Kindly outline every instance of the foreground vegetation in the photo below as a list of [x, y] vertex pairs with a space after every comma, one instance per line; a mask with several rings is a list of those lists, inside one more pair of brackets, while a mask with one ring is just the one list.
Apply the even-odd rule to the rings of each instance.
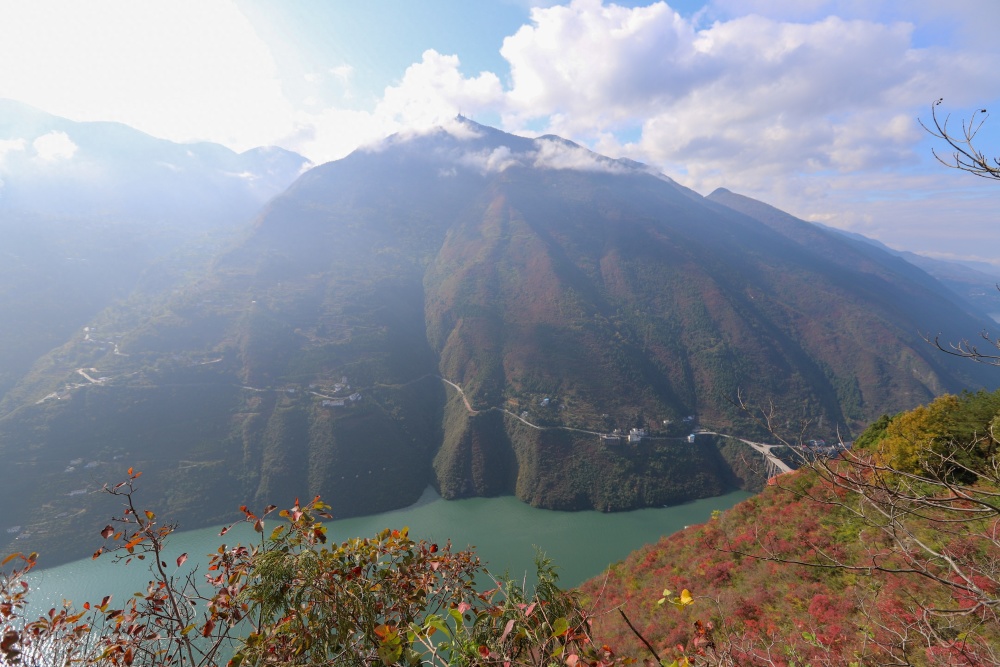
[[[838, 460], [820, 462], [780, 478], [764, 492], [704, 524], [666, 538], [635, 553], [583, 587], [584, 601], [598, 610], [623, 609], [634, 626], [664, 656], [693, 657], [710, 664], [772, 665], [913, 664], [994, 665], [1000, 663], [1000, 559], [1000, 459], [1000, 391], [940, 397], [927, 406], [879, 420]], [[597, 613], [594, 634], [629, 654], [646, 648], [621, 615]], [[664, 588], [695, 591], [694, 599], [679, 612], [658, 601]]]
[[277, 512], [273, 505], [258, 514], [243, 506], [243, 517], [261, 536], [254, 545], [221, 546], [198, 571], [185, 554], [168, 563], [162, 549], [173, 528], [136, 504], [137, 471], [105, 491], [124, 503], [123, 512], [100, 532], [106, 543], [93, 556], [148, 563], [153, 579], [147, 590], [117, 605], [110, 599], [52, 610], [37, 619], [27, 619], [27, 576], [37, 563], [36, 554], [8, 556], [0, 583], [0, 665], [473, 665], [626, 665], [652, 656], [662, 665], [926, 664], [1000, 665], [1000, 502], [1000, 391], [941, 396], [929, 405], [875, 422], [840, 459], [816, 461], [727, 512], [639, 551], [575, 593], [560, 590], [550, 562], [539, 560], [539, 583], [532, 592], [508, 578], [493, 578], [473, 553], [411, 539], [404, 528], [328, 546], [322, 520], [327, 506], [318, 499]]
[[317, 520], [329, 515], [319, 498], [276, 513], [272, 505], [258, 515], [243, 507], [244, 517], [262, 537], [256, 545], [222, 546], [209, 557], [203, 572], [187, 567], [187, 553], [167, 563], [162, 547], [174, 527], [160, 524], [155, 514], [135, 505], [136, 472], [129, 470], [129, 478], [105, 491], [124, 501], [124, 512], [100, 532], [106, 542], [93, 557], [111, 557], [126, 564], [133, 560], [149, 561], [153, 579], [146, 590], [116, 606], [109, 597], [76, 609], [68, 604], [32, 620], [25, 617], [29, 589], [26, 576], [37, 564], [37, 554], [9, 556], [3, 563], [15, 567], [0, 578], [0, 665], [282, 665], [469, 664], [539, 665], [551, 663], [613, 664], [617, 659], [605, 648], [595, 647], [589, 636], [589, 620], [574, 594], [559, 590], [551, 563], [538, 558], [538, 582], [532, 594], [513, 580], [492, 578], [472, 552], [410, 539], [406, 530], [386, 530], [373, 537], [326, 545], [326, 528]]

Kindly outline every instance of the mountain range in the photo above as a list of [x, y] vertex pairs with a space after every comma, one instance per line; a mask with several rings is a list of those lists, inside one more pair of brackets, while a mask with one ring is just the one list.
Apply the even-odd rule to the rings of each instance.
[[13, 101], [0, 99], [0, 290], [0, 311], [7, 326], [0, 328], [0, 397], [7, 392], [38, 358], [58, 346], [108, 306], [141, 290], [147, 296], [165, 290], [192, 268], [203, 263], [267, 201], [287, 187], [309, 163], [299, 155], [277, 148], [258, 149], [239, 154], [216, 144], [178, 144], [152, 137], [117, 123], [69, 121]]
[[[100, 242], [73, 237], [100, 262], [124, 265], [107, 273], [108, 288], [42, 341], [28, 335], [27, 352], [2, 364], [8, 379], [0, 406], [0, 498], [10, 536], [45, 549], [84, 529], [81, 515], [102, 511], [98, 484], [135, 465], [157, 504], [188, 527], [225, 519], [236, 505], [272, 502], [283, 496], [320, 494], [343, 516], [404, 506], [432, 484], [447, 498], [512, 493], [537, 507], [620, 510], [718, 494], [748, 481], [743, 453], [708, 436], [686, 437], [696, 424], [722, 432], [754, 434], [755, 425], [735, 402], [778, 405], [780, 427], [794, 428], [807, 419], [809, 437], [848, 437], [875, 417], [911, 407], [938, 394], [996, 382], [986, 370], [937, 352], [921, 334], [955, 340], [976, 335], [989, 321], [986, 315], [916, 266], [870, 243], [844, 236], [722, 189], [705, 198], [640, 163], [606, 158], [555, 136], [524, 139], [460, 118], [434, 131], [396, 136], [300, 174], [305, 161], [287, 153], [256, 151], [236, 156], [216, 147], [178, 147], [150, 139], [141, 155], [124, 152], [130, 141], [110, 139], [111, 173], [153, 174], [164, 159], [177, 166], [186, 149], [220, 185], [189, 191], [172, 169], [149, 176], [144, 197], [112, 199], [106, 211], [80, 194], [82, 223]], [[61, 267], [40, 275], [15, 271], [3, 282], [59, 294], [67, 281]], [[67, 186], [66, 200], [34, 213], [10, 214], [10, 234], [27, 226], [18, 215], [55, 216], [50, 231], [74, 227], [64, 216], [76, 191]], [[147, 224], [160, 224], [171, 241], [147, 256], [113, 244], [143, 238]], [[49, 124], [34, 132], [63, 131], [84, 155], [84, 131], [128, 134], [125, 127]], [[25, 203], [60, 179], [20, 185], [11, 176], [11, 202]], [[189, 213], [154, 214], [159, 196]], [[16, 317], [30, 331], [33, 311], [29, 300]], [[209, 239], [194, 253], [187, 244], [198, 233]], [[251, 220], [237, 218], [273, 194]], [[257, 181], [226, 173], [268, 173]], [[36, 318], [44, 331], [52, 313]], [[151, 171], [126, 167], [137, 160]], [[223, 222], [213, 211], [232, 211]]]

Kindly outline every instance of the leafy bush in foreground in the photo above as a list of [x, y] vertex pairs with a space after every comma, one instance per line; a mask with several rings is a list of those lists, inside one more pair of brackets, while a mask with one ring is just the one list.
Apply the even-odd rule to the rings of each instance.
[[[76, 610], [68, 604], [33, 620], [24, 617], [29, 591], [25, 576], [37, 565], [37, 555], [12, 554], [3, 564], [14, 567], [0, 576], [0, 664], [101, 666], [164, 665], [212, 667], [218, 665], [488, 665], [519, 666], [584, 663], [606, 667], [619, 661], [607, 647], [594, 647], [589, 636], [590, 619], [573, 594], [559, 590], [550, 562], [538, 558], [539, 583], [532, 594], [511, 579], [493, 579], [473, 552], [411, 540], [406, 530], [386, 530], [371, 538], [358, 538], [327, 547], [325, 527], [319, 522], [328, 507], [318, 499], [277, 512], [281, 522], [265, 536], [265, 523], [277, 508], [269, 505], [260, 516], [243, 507], [244, 518], [261, 536], [257, 545], [222, 546], [208, 558], [206, 571], [178, 574], [189, 557], [185, 553], [168, 565], [163, 555], [164, 544], [175, 526], [160, 524], [154, 514], [135, 505], [135, 484], [141, 473], [129, 470], [128, 479], [104, 490], [124, 500], [124, 512], [100, 533], [107, 542], [93, 557], [108, 553], [118, 561], [148, 560], [153, 578], [146, 591], [129, 599], [123, 606], [112, 606], [110, 596]], [[480, 593], [477, 578], [492, 587]]]

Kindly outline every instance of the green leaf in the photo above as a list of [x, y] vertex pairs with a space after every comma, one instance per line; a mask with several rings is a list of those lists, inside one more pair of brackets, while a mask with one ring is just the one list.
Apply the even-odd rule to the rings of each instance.
[[426, 619], [425, 626], [441, 632], [447, 637], [451, 637], [451, 633], [449, 627], [441, 617], [437, 615], [431, 615]]
[[390, 665], [396, 662], [401, 656], [403, 648], [401, 642], [394, 642], [392, 643], [384, 643], [379, 646], [378, 650], [378, 654], [384, 665]]
[[569, 623], [565, 617], [558, 617], [553, 624], [553, 628], [552, 637], [559, 637], [565, 635], [569, 629]]

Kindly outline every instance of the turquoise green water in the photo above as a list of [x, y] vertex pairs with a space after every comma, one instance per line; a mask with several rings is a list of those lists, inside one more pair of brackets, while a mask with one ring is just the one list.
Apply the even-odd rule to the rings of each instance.
[[[725, 510], [752, 494], [737, 492], [672, 507], [638, 510], [624, 513], [558, 512], [533, 508], [512, 497], [486, 498], [444, 501], [429, 489], [417, 504], [404, 509], [363, 517], [328, 522], [330, 541], [373, 535], [382, 529], [409, 526], [411, 538], [442, 543], [450, 539], [456, 548], [474, 547], [492, 573], [500, 574], [506, 571], [517, 578], [534, 572], [535, 545], [540, 548], [558, 565], [562, 584], [568, 588], [596, 575], [637, 548], [690, 525], [706, 521], [714, 510]], [[32, 578], [33, 602], [43, 609], [67, 599], [75, 602], [98, 600], [105, 595], [126, 596], [144, 588], [150, 578], [146, 563], [114, 564], [106, 556], [94, 561], [87, 559], [40, 571]], [[257, 537], [247, 523], [219, 538], [219, 527], [175, 533], [169, 540], [168, 562], [172, 563], [180, 553], [189, 553], [189, 564], [199, 563], [198, 557], [215, 551], [220, 543], [252, 542]], [[265, 532], [278, 523], [271, 520]]]

